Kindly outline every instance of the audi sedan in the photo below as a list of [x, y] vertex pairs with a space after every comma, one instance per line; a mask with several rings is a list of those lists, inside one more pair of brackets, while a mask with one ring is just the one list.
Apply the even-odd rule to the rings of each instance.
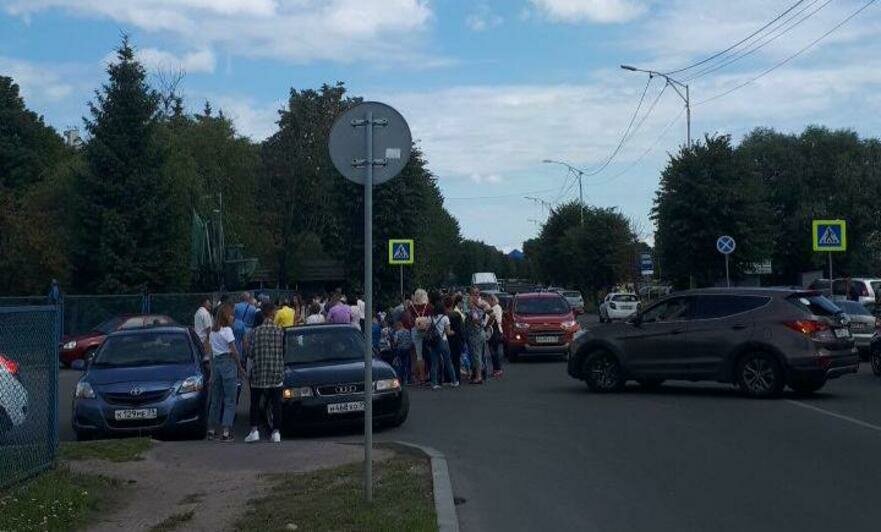
[[84, 375], [77, 384], [73, 401], [72, 425], [78, 440], [121, 435], [150, 435], [173, 438], [182, 437], [197, 439], [204, 438], [207, 426], [206, 391], [207, 376], [201, 362], [203, 358], [201, 344], [193, 332], [184, 327], [161, 327], [111, 333], [90, 361]]
[[[282, 428], [288, 433], [302, 429], [346, 425], [359, 425], [363, 423], [365, 406], [364, 381], [365, 364], [364, 359], [365, 344], [359, 330], [347, 325], [315, 325], [287, 329], [285, 333], [285, 363]], [[377, 358], [373, 358], [373, 419], [376, 426], [399, 426], [407, 419], [409, 408], [408, 397], [392, 366]]]

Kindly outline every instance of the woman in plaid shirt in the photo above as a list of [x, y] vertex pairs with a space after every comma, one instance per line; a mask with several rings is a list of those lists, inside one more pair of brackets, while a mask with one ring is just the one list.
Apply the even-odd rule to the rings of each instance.
[[[271, 429], [271, 442], [276, 443], [280, 442], [281, 406], [284, 366], [284, 330], [274, 323], [276, 308], [272, 303], [265, 303], [262, 308], [264, 319], [263, 323], [251, 332], [251, 350], [250, 359], [251, 367], [250, 384], [251, 396], [250, 409], [251, 431], [244, 441], [250, 443], [260, 441], [259, 427], [264, 420]], [[261, 406], [262, 401], [267, 400], [272, 410], [272, 420], [265, 419], [266, 408]]]

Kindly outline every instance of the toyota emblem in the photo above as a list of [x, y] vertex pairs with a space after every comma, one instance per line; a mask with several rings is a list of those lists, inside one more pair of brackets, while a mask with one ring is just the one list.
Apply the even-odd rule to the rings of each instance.
[[143, 391], [141, 387], [136, 386], [131, 389], [130, 394], [131, 396], [136, 397], [142, 395]]
[[357, 388], [356, 385], [340, 385], [336, 387], [336, 394], [350, 394], [355, 392]]

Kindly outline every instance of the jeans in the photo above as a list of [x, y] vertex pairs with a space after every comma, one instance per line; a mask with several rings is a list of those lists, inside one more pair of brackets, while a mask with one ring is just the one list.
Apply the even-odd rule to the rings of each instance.
[[[230, 354], [224, 354], [213, 357], [211, 365], [209, 423], [213, 426], [221, 425], [228, 428], [232, 426], [234, 419], [236, 408], [237, 382], [238, 370], [236, 362]], [[222, 409], [222, 420], [221, 417], [221, 407]]]
[[448, 341], [439, 341], [436, 345], [429, 349], [429, 353], [431, 360], [430, 376], [432, 385], [439, 385], [439, 377], [438, 372], [442, 368], [446, 377], [453, 383], [459, 381], [455, 375], [450, 357], [451, 355]]
[[[259, 427], [264, 423], [272, 430], [279, 430], [281, 423], [281, 409], [282, 387], [264, 388], [256, 388], [252, 387], [250, 393], [250, 421], [251, 427]], [[272, 420], [266, 415], [268, 406], [271, 410]], [[265, 400], [268, 404], [261, 404]]]
[[412, 382], [411, 363], [411, 348], [404, 348], [402, 349], [396, 349], [395, 356], [398, 361], [399, 373], [399, 377], [403, 382], [405, 384], [409, 384]]
[[411, 332], [415, 350], [416, 354], [416, 360], [419, 361], [423, 360], [423, 343], [424, 331], [419, 330], [414, 326]]
[[483, 364], [486, 357], [487, 345], [486, 337], [484, 331], [479, 331], [468, 334], [468, 345], [471, 358], [471, 369], [472, 377], [481, 379], [483, 370]]
[[503, 348], [503, 343], [500, 341], [488, 341], [489, 347], [493, 369], [493, 371], [501, 371], [501, 360], [502, 356], [501, 355]]

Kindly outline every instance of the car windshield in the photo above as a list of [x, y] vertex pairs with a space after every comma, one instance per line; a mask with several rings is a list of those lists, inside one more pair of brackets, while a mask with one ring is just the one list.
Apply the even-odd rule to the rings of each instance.
[[802, 293], [792, 295], [787, 298], [790, 302], [810, 313], [817, 316], [834, 316], [842, 312], [838, 306], [823, 295], [815, 293]]
[[872, 315], [864, 305], [860, 303], [852, 301], [842, 301], [835, 303], [845, 314], [850, 315], [855, 315], [870, 316]]
[[123, 318], [116, 317], [107, 320], [94, 327], [92, 331], [107, 335], [117, 330], [123, 321]]
[[285, 363], [289, 364], [312, 363], [326, 361], [353, 360], [362, 360], [364, 356], [364, 345], [359, 331], [352, 327], [318, 327], [311, 328], [305, 327], [286, 330], [285, 345]]
[[612, 301], [619, 302], [637, 302], [639, 301], [637, 296], [632, 294], [619, 294], [612, 297]]
[[570, 312], [570, 308], [568, 304], [564, 299], [556, 297], [536, 297], [534, 298], [528, 298], [518, 299], [516, 303], [516, 313], [520, 315], [553, 315], [566, 314]]
[[92, 367], [126, 367], [171, 364], [187, 364], [193, 362], [193, 354], [190, 341], [186, 333], [178, 332], [166, 333], [128, 334], [108, 337], [92, 363]]

